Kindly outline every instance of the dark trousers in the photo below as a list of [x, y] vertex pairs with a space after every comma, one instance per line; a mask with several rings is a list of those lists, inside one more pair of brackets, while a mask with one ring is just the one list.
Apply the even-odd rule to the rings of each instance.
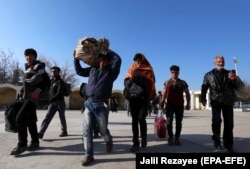
[[231, 148], [233, 145], [233, 134], [234, 120], [233, 105], [226, 105], [222, 103], [211, 102], [212, 112], [212, 130], [213, 134], [212, 138], [214, 141], [214, 143], [215, 147], [220, 146], [220, 142], [221, 124], [222, 121], [221, 116], [221, 112], [222, 114], [224, 123], [223, 136], [223, 143], [225, 148]]
[[27, 146], [28, 138], [27, 140], [28, 135], [27, 130], [27, 128], [29, 132], [31, 137], [31, 142], [33, 143], [37, 143], [39, 144], [38, 134], [37, 130], [37, 126], [36, 121], [37, 123], [36, 107], [34, 103], [30, 100], [25, 100], [23, 105], [19, 112], [18, 113], [16, 118], [17, 124], [18, 139], [18, 143], [17, 146], [20, 147]]
[[67, 133], [67, 126], [65, 114], [65, 103], [64, 99], [63, 99], [51, 103], [48, 107], [48, 111], [43, 121], [42, 120], [41, 128], [39, 132], [39, 134], [44, 134], [48, 127], [56, 112], [58, 111], [59, 113], [59, 117], [61, 125], [61, 131], [65, 133]]
[[133, 142], [135, 144], [139, 144], [139, 127], [140, 125], [140, 129], [141, 139], [146, 141], [147, 139], [147, 128], [146, 117], [148, 108], [148, 104], [147, 101], [140, 99], [133, 99], [135, 100], [131, 100], [129, 104], [130, 104], [130, 108], [132, 119], [132, 124]]
[[175, 129], [176, 127], [175, 132], [175, 139], [179, 139], [181, 133], [182, 127], [182, 123], [184, 110], [184, 106], [182, 105], [167, 105], [166, 108], [167, 124], [167, 128], [169, 139], [173, 139], [173, 124], [174, 114], [175, 116], [175, 120], [176, 124]]

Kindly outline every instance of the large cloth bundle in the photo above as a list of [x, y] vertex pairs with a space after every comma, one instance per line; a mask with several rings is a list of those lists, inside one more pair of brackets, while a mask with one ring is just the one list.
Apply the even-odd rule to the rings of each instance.
[[92, 37], [87, 37], [80, 39], [77, 44], [75, 58], [81, 60], [85, 63], [91, 66], [97, 66], [99, 65], [98, 56], [100, 54], [104, 54], [105, 56], [108, 52], [109, 48], [109, 41], [105, 38], [98, 39], [98, 40]]

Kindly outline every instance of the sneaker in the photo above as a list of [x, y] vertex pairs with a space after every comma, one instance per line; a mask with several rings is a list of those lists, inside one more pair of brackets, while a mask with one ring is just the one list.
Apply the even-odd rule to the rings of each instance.
[[231, 147], [229, 148], [227, 148], [227, 152], [230, 153], [235, 153], [235, 150]]
[[138, 150], [139, 150], [139, 144], [133, 144], [133, 145], [130, 149], [131, 152], [134, 153]]
[[81, 161], [82, 166], [86, 166], [90, 164], [90, 163], [94, 161], [94, 157], [84, 157]]
[[67, 132], [62, 132], [59, 136], [59, 137], [63, 137], [68, 136]]
[[112, 141], [107, 143], [106, 144], [106, 150], [109, 154], [112, 150], [113, 146], [113, 142]]
[[216, 146], [215, 148], [215, 152], [221, 152], [222, 150], [221, 146]]
[[174, 144], [178, 146], [182, 145], [181, 144], [179, 139], [175, 139], [175, 140]]
[[11, 155], [18, 155], [26, 151], [27, 150], [27, 146], [22, 146], [24, 147], [17, 147], [12, 150], [10, 154]]
[[40, 145], [39, 147], [39, 143], [30, 143], [27, 148], [28, 151], [33, 151], [39, 149]]
[[38, 132], [38, 137], [39, 139], [43, 139], [43, 134], [39, 133]]
[[147, 140], [143, 139], [142, 138], [141, 145], [142, 149], [143, 148], [147, 146]]
[[173, 145], [174, 143], [173, 139], [168, 139], [167, 145], [168, 144], [169, 145]]

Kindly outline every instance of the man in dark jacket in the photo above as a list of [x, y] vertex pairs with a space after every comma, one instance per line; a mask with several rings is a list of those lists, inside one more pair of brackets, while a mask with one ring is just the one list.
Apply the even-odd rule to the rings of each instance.
[[42, 121], [40, 130], [38, 136], [39, 134], [39, 138], [42, 139], [44, 135], [44, 134], [48, 127], [52, 119], [57, 111], [59, 112], [59, 117], [61, 124], [61, 134], [58, 136], [63, 137], [68, 135], [67, 130], [67, 126], [65, 114], [65, 105], [64, 94], [66, 89], [65, 84], [65, 83], [61, 77], [60, 78], [60, 73], [61, 69], [59, 67], [55, 66], [51, 68], [51, 70], [52, 76], [50, 88], [50, 94], [49, 101], [50, 103], [48, 107], [48, 111], [43, 121]]
[[[82, 68], [78, 59], [74, 59], [75, 70], [77, 74], [84, 77], [88, 77], [88, 83], [86, 89], [86, 95], [87, 99], [84, 103], [85, 109], [83, 113], [83, 138], [85, 150], [86, 150], [84, 159], [82, 161], [83, 166], [89, 165], [94, 160], [93, 133], [92, 135], [93, 129], [93, 124], [95, 119], [100, 132], [106, 143], [106, 151], [111, 153], [113, 145], [112, 137], [109, 131], [108, 126], [108, 116], [109, 112], [108, 107], [108, 99], [111, 97], [113, 84], [120, 72], [121, 63], [121, 59], [118, 54], [110, 50], [109, 50], [107, 54], [99, 54], [99, 67], [90, 67]], [[75, 50], [73, 54], [75, 58]]]
[[216, 56], [214, 60], [215, 68], [205, 74], [201, 88], [201, 102], [203, 106], [207, 106], [207, 101], [206, 94], [209, 88], [209, 97], [212, 110], [212, 129], [213, 135], [212, 137], [216, 151], [220, 151], [221, 149], [220, 130], [221, 132], [221, 121], [222, 123], [221, 115], [222, 114], [224, 120], [223, 141], [224, 146], [230, 153], [234, 153], [233, 145], [234, 141], [233, 140], [233, 129], [234, 125], [233, 116], [233, 107], [235, 100], [234, 88], [237, 88], [239, 84], [239, 79], [234, 71], [231, 71], [224, 69], [225, 62], [223, 56]]
[[[10, 154], [13, 155], [18, 155], [22, 153], [27, 150], [34, 150], [39, 148], [39, 141], [37, 129], [37, 125], [36, 104], [37, 100], [42, 98], [42, 96], [48, 95], [48, 85], [49, 78], [47, 73], [45, 70], [45, 64], [37, 60], [37, 54], [36, 50], [32, 49], [25, 49], [24, 54], [27, 62], [25, 65], [25, 74], [23, 88], [19, 91], [19, 96], [24, 98], [24, 103], [22, 107], [18, 113], [16, 119], [17, 124], [18, 140], [17, 147], [12, 150]], [[27, 128], [31, 136], [31, 143], [27, 146]]]

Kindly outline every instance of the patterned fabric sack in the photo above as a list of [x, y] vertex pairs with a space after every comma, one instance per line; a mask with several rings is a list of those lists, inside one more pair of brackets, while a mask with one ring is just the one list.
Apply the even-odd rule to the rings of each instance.
[[166, 130], [167, 132], [166, 123], [166, 118], [163, 114], [163, 112], [161, 112], [157, 114], [155, 118], [154, 125], [154, 131], [158, 138], [166, 138]]
[[109, 49], [109, 42], [107, 39], [103, 38], [102, 38], [98, 40], [92, 37], [87, 37], [83, 38], [78, 41], [76, 49], [75, 48], [76, 53], [75, 58], [76, 58], [91, 66], [97, 66], [99, 65], [98, 56], [100, 54], [107, 54], [107, 53]]

